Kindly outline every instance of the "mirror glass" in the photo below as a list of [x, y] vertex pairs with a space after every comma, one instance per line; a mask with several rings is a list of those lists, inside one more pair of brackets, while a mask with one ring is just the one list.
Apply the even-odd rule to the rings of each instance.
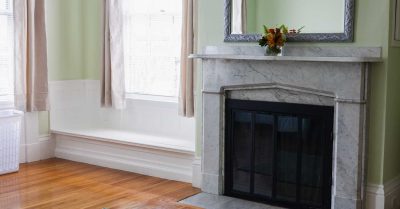
[[344, 33], [344, 22], [345, 0], [232, 0], [231, 23], [231, 34], [259, 34], [263, 32], [263, 25], [271, 27], [277, 26], [284, 24], [290, 28], [288, 29], [297, 29], [303, 27], [302, 33]]
[[354, 24], [355, 0], [225, 0], [225, 36], [224, 41], [230, 42], [243, 41], [258, 41], [263, 31], [263, 25], [270, 27], [278, 27], [284, 23], [290, 29], [298, 29], [304, 27], [300, 34], [290, 34], [287, 41], [294, 42], [349, 42], [353, 41], [354, 35]]

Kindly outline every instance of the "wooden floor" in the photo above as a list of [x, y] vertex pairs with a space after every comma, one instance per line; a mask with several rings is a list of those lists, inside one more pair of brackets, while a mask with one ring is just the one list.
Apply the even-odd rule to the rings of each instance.
[[156, 208], [169, 209], [195, 209], [196, 207], [189, 206], [176, 202], [192, 195], [197, 194], [199, 190], [186, 183], [178, 182], [126, 172], [58, 159], [51, 159], [49, 160], [27, 164], [22, 164], [18, 173], [9, 174], [0, 176], [0, 209], [18, 209], [22, 208], [39, 209], [45, 209], [49, 208], [56, 209], [79, 209], [83, 208], [92, 209], [109, 209], [113, 208], [146, 209]]

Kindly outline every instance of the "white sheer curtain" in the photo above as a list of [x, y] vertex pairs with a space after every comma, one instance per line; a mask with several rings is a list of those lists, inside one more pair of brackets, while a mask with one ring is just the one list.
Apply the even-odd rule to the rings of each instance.
[[103, 55], [101, 83], [101, 103], [102, 107], [111, 107], [117, 109], [123, 109], [125, 106], [125, 86], [123, 46], [122, 29], [122, 22], [123, 24], [121, 1], [119, 0], [103, 0], [104, 12], [103, 27], [104, 31], [103, 38]]
[[44, 0], [14, 0], [14, 13], [15, 19], [14, 23], [15, 31], [15, 105], [17, 109], [23, 110], [28, 112], [35, 111], [45, 111], [49, 110], [48, 93], [48, 80], [47, 57], [47, 49], [45, 23], [45, 7]]

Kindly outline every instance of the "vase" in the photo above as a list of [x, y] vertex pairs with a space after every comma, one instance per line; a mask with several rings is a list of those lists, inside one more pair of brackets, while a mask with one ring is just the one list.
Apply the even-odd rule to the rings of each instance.
[[273, 47], [275, 48], [266, 47], [266, 50], [265, 55], [268, 56], [282, 56], [283, 48], [284, 47]]

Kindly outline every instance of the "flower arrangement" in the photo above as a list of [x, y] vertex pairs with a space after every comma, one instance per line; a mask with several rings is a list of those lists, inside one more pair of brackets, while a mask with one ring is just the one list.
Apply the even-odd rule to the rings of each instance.
[[281, 53], [282, 52], [282, 48], [287, 40], [287, 35], [289, 34], [293, 34], [300, 33], [304, 26], [299, 29], [293, 29], [289, 30], [287, 26], [283, 25], [279, 27], [273, 28], [268, 28], [268, 27], [264, 25], [264, 33], [262, 37], [259, 41], [259, 45], [264, 47], [265, 46], [267, 47], [266, 52], [267, 55], [276, 55]]

